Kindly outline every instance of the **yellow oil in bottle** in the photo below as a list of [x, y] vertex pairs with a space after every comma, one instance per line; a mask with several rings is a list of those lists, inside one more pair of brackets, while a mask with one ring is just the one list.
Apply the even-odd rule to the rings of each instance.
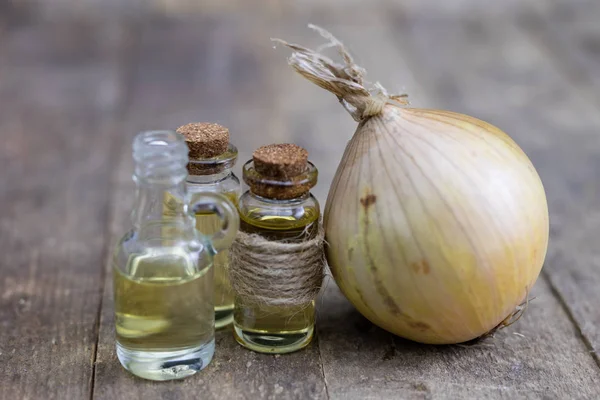
[[[229, 251], [222, 251], [215, 256], [213, 262], [214, 274], [215, 296], [214, 300], [215, 306], [215, 326], [217, 329], [222, 328], [230, 324], [233, 320], [234, 297], [229, 280], [228, 273], [228, 269]], [[221, 229], [221, 221], [218, 216], [212, 213], [198, 213], [195, 215], [196, 221], [196, 229], [205, 234], [214, 234]], [[234, 205], [237, 205], [237, 192], [220, 193], [228, 198]]]
[[[131, 257], [124, 270], [116, 266], [113, 270], [116, 321], [117, 352], [125, 367], [136, 375], [150, 379], [160, 380], [185, 377], [194, 373], [209, 363], [214, 351], [214, 314], [212, 276], [213, 271], [211, 265], [199, 271], [188, 254], [179, 248], [148, 249], [146, 254]], [[176, 358], [181, 354], [190, 354], [188, 365], [169, 368], [169, 357]]]
[[[298, 350], [306, 346], [312, 339], [314, 333], [315, 317], [315, 301], [299, 306], [272, 306], [261, 304], [255, 304], [242, 298], [235, 298], [234, 331], [236, 340], [246, 347], [260, 352], [277, 353], [285, 353]], [[266, 215], [261, 208], [250, 209], [246, 212], [240, 211], [240, 230], [245, 232], [258, 234], [270, 240], [302, 241], [315, 236], [318, 230], [319, 208], [310, 206], [302, 208], [302, 212], [297, 215]]]
[[[233, 320], [234, 298], [228, 275], [228, 267], [229, 251], [222, 251], [215, 255], [213, 260], [214, 278], [215, 329], [220, 329], [230, 324]], [[195, 214], [196, 223], [195, 227], [200, 232], [207, 235], [211, 235], [221, 230], [221, 221], [219, 217], [213, 213], [202, 212]], [[179, 203], [176, 198], [167, 194], [164, 201], [163, 214], [166, 218], [176, 214], [173, 210], [177, 209]], [[237, 192], [233, 191], [232, 192], [220, 193], [237, 206], [238, 196]], [[202, 192], [192, 194], [191, 205], [195, 200], [194, 195], [201, 196]]]

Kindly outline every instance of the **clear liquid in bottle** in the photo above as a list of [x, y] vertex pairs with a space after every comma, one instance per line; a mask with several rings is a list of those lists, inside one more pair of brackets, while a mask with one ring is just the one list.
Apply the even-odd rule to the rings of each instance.
[[211, 266], [198, 270], [190, 255], [178, 247], [150, 249], [144, 255], [132, 255], [124, 271], [115, 266], [113, 273], [114, 279], [117, 345], [117, 353], [122, 364], [135, 375], [152, 380], [166, 380], [182, 378], [193, 374], [208, 365], [214, 353], [213, 270]]

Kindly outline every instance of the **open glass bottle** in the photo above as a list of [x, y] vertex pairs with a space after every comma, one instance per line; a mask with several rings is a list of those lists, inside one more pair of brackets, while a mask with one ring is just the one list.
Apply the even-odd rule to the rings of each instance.
[[[234, 205], [221, 195], [207, 193], [197, 197], [191, 206], [185, 183], [187, 175], [188, 149], [182, 136], [172, 131], [149, 131], [137, 135], [132, 146], [135, 163], [136, 200], [132, 216], [133, 228], [119, 242], [114, 254], [113, 265], [117, 352], [121, 364], [134, 375], [151, 380], [167, 380], [187, 377], [206, 367], [214, 355], [214, 300], [213, 259], [216, 254], [227, 249], [235, 236], [239, 221]], [[221, 221], [220, 229], [210, 237], [196, 232], [193, 214], [198, 212], [215, 213]], [[171, 215], [164, 215], [163, 203], [167, 196], [173, 204]]]

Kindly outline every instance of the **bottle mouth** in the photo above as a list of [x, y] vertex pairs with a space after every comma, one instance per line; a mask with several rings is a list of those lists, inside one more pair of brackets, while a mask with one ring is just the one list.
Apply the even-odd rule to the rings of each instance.
[[184, 179], [187, 174], [186, 166], [188, 162], [188, 148], [182, 135], [170, 130], [158, 130], [154, 131], [147, 131], [137, 134], [133, 142], [133, 157], [135, 161], [135, 173], [136, 177], [143, 179], [161, 180], [166, 179]]
[[210, 175], [219, 173], [232, 168], [236, 163], [238, 155], [238, 150], [233, 144], [229, 143], [227, 150], [223, 153], [217, 156], [209, 158], [189, 158], [188, 167], [187, 165], [188, 170], [191, 175]]
[[296, 198], [306, 194], [316, 185], [318, 178], [318, 171], [314, 164], [308, 161], [306, 171], [293, 177], [281, 179], [266, 176], [260, 173], [255, 169], [253, 160], [250, 160], [243, 165], [243, 179], [253, 193], [265, 198], [281, 200], [287, 200]]

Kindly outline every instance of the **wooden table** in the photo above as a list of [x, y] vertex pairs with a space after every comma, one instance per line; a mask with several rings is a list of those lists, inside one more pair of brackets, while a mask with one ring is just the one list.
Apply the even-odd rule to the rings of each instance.
[[[105, 1], [101, 0], [37, 2], [33, 0], [0, 2], [0, 399], [426, 399], [457, 398], [600, 399], [600, 252], [600, 205], [596, 173], [600, 170], [600, 4], [597, 0], [413, 1], [306, 0], [298, 1]], [[109, 255], [116, 239], [127, 229], [133, 194], [131, 140], [136, 131], [155, 128], [172, 128], [191, 121], [217, 121], [229, 126], [244, 161], [258, 145], [289, 140], [307, 147], [322, 176], [316, 193], [323, 203], [338, 160], [356, 125], [333, 97], [295, 75], [284, 61], [289, 51], [274, 47], [268, 39], [273, 36], [312, 46], [322, 41], [305, 26], [309, 21], [323, 26], [345, 41], [374, 81], [379, 80], [392, 92], [409, 91], [414, 105], [448, 109], [471, 114], [503, 128], [529, 153], [545, 184], [551, 212], [551, 243], [544, 269], [532, 293], [535, 299], [520, 322], [473, 346], [424, 346], [395, 337], [370, 324], [353, 309], [331, 282], [319, 302], [318, 336], [306, 351], [280, 356], [261, 355], [239, 348], [228, 331], [217, 333], [217, 354], [211, 366], [193, 378], [178, 382], [154, 383], [134, 378], [122, 369], [114, 353], [113, 310]]]

